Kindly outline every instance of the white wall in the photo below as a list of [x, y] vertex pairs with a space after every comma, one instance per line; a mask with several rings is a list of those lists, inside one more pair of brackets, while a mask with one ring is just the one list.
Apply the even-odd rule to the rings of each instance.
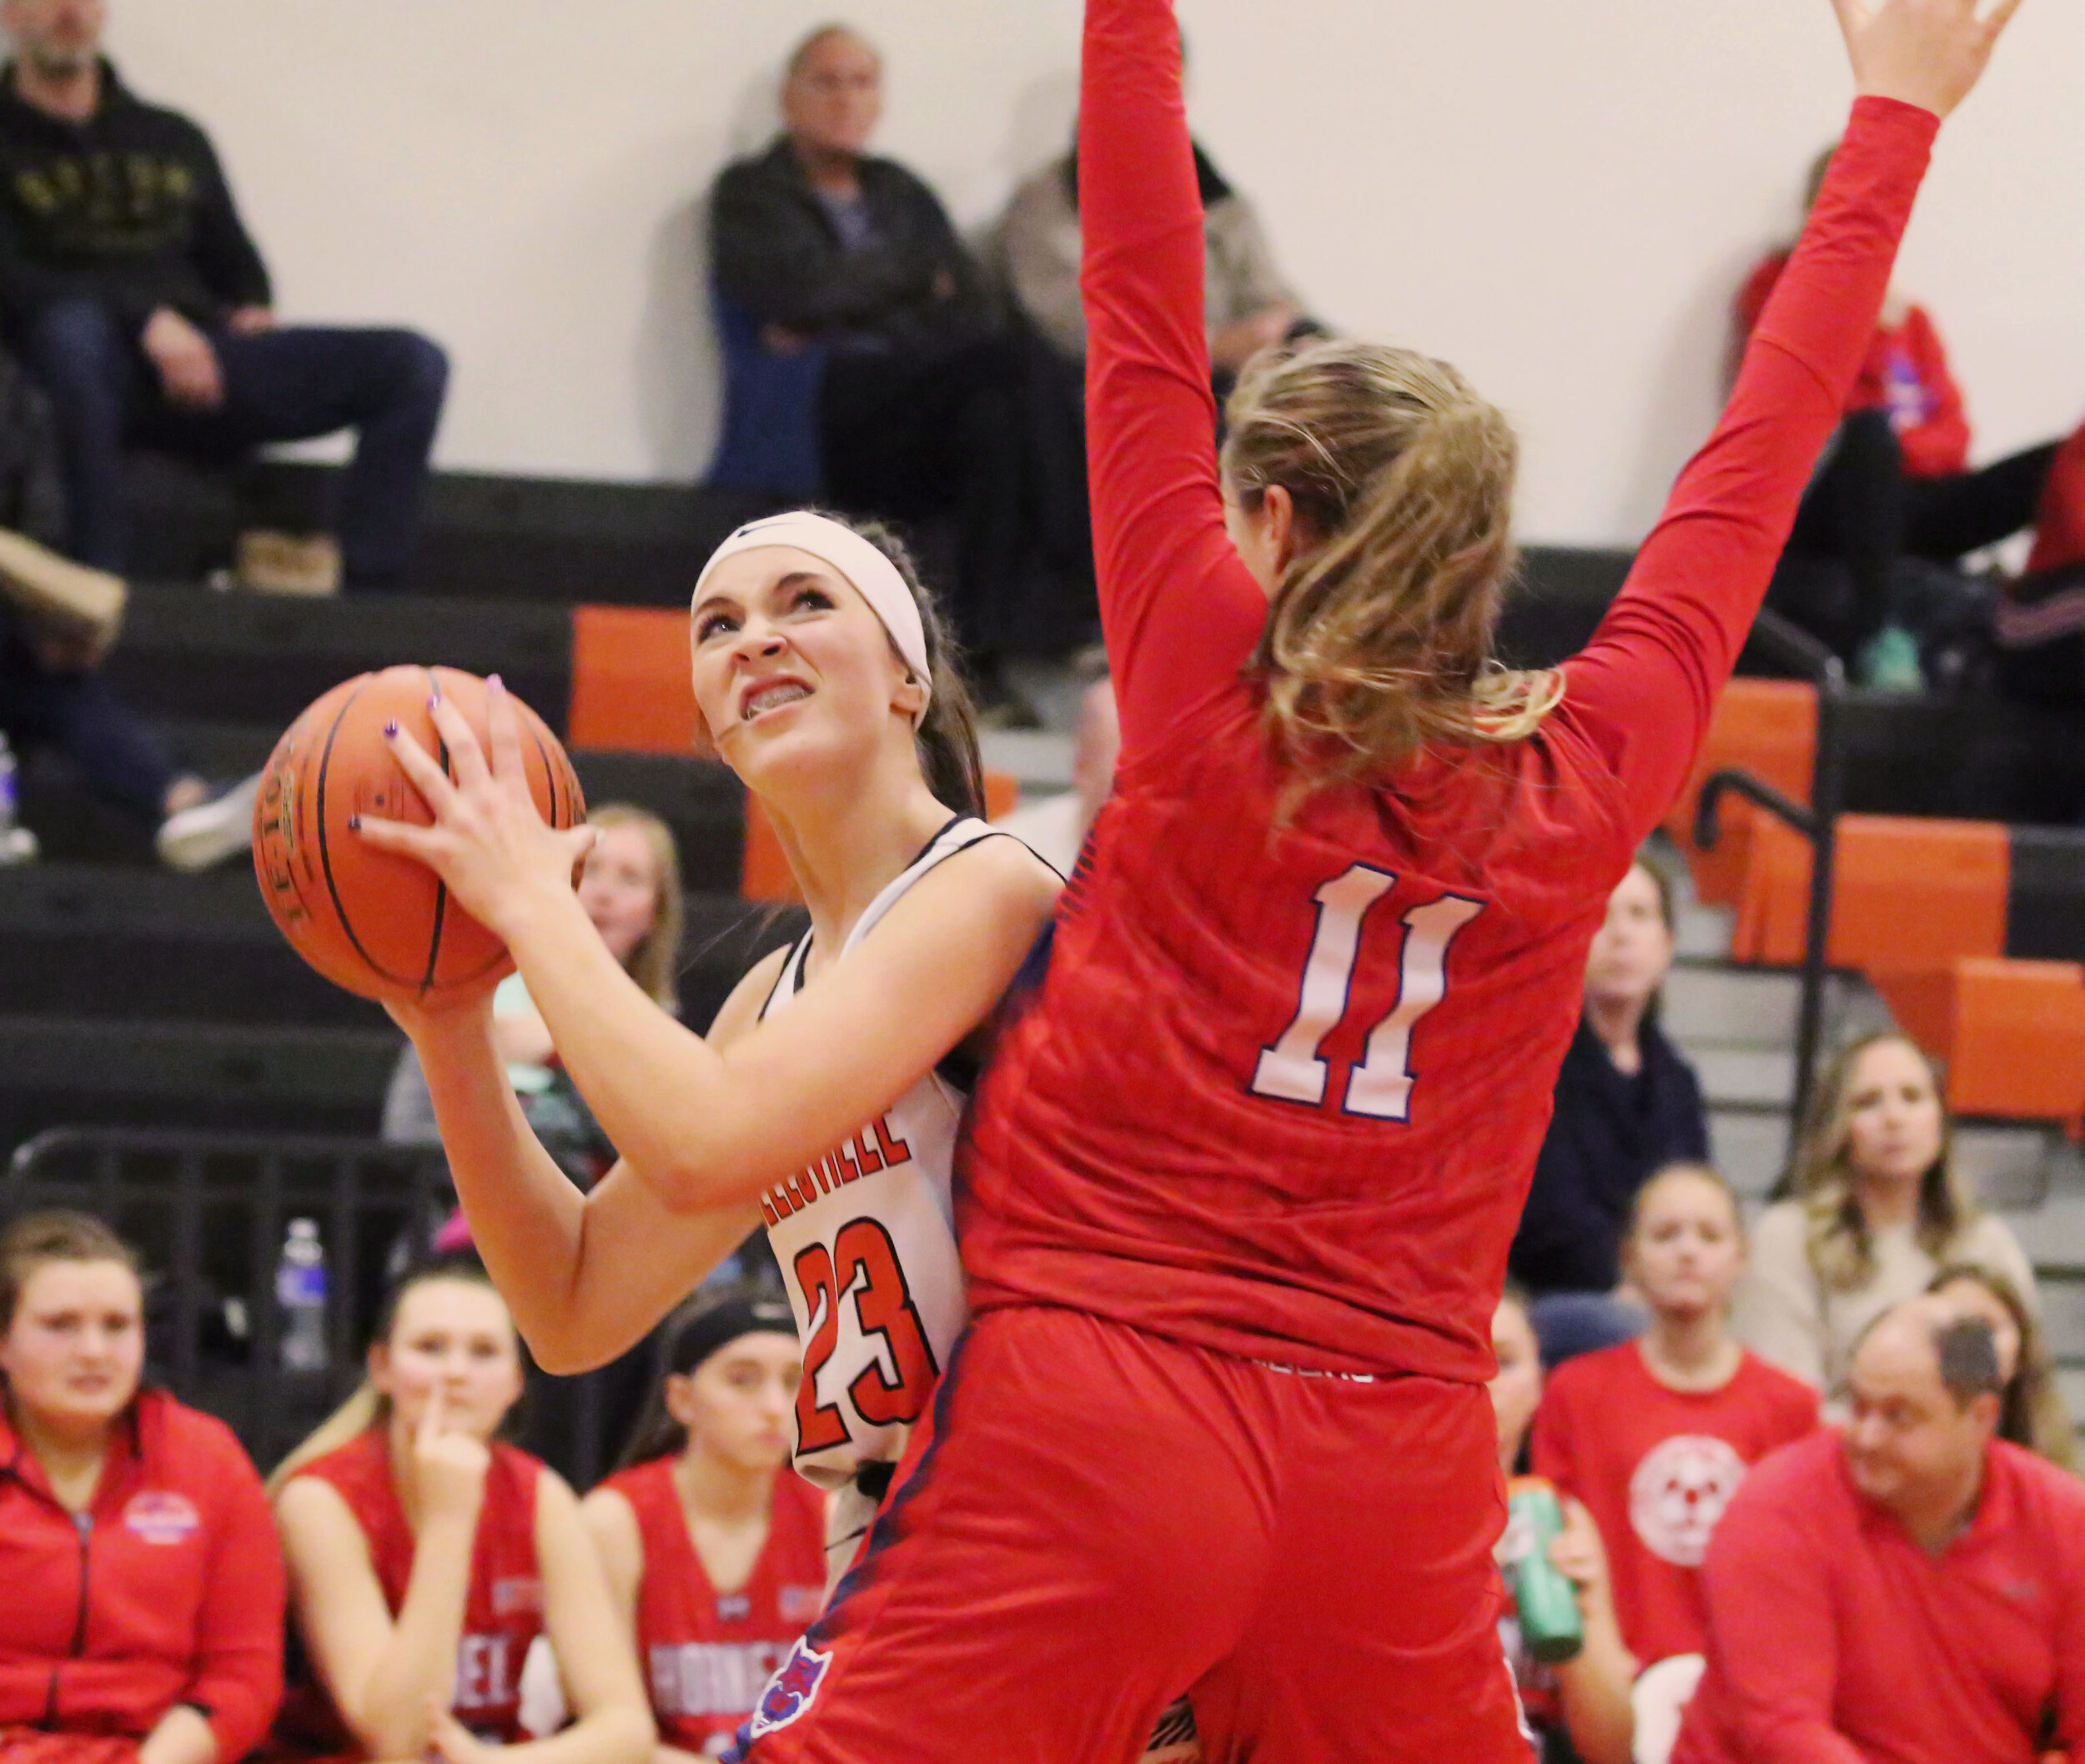
[[[1590, 542], [1640, 536], [1678, 465], [1714, 418], [1726, 301], [1748, 262], [1791, 222], [1801, 168], [1841, 118], [1848, 80], [1826, 0], [1188, 0], [1197, 128], [1232, 178], [1259, 201], [1292, 278], [1336, 324], [1454, 359], [1521, 423], [1529, 448], [1522, 526], [1532, 538]], [[118, 0], [111, 47], [132, 83], [208, 123], [294, 319], [412, 321], [450, 346], [456, 376], [440, 456], [451, 467], [615, 478], [687, 478], [705, 464], [714, 429], [717, 372], [704, 319], [697, 203], [719, 163], [766, 137], [778, 57], [829, 8], [805, 0]], [[2085, 10], [2051, 3], [2026, 7], [1987, 84], [1952, 126], [1907, 251], [1902, 280], [1937, 311], [1954, 351], [1986, 455], [2068, 428], [2085, 405], [2085, 240], [2075, 182], [2085, 146], [2074, 82], [2085, 60]], [[888, 52], [892, 101], [881, 146], [927, 177], [966, 226], [988, 220], [1015, 180], [1067, 138], [1075, 94], [1078, 0], [881, 0], [852, 9]]]

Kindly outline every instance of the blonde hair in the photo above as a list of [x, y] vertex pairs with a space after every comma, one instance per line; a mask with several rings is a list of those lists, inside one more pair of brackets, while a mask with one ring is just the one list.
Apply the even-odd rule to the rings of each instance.
[[1942, 1267], [1926, 1287], [1927, 1294], [1943, 1294], [1950, 1287], [1966, 1283], [1977, 1284], [1997, 1300], [2012, 1319], [2020, 1343], [2013, 1379], [2001, 1391], [1999, 1437], [2033, 1452], [2075, 1475], [2081, 1473], [2077, 1435], [2056, 1380], [2054, 1365], [2038, 1319], [2014, 1282], [2005, 1274], [1978, 1264], [1957, 1263]]
[[[389, 1424], [390, 1404], [366, 1375], [348, 1398], [281, 1460], [264, 1481], [264, 1493], [271, 1501], [296, 1474], [374, 1428]], [[445, 1255], [406, 1274], [387, 1292], [372, 1339], [389, 1345], [404, 1299], [418, 1286], [444, 1281], [457, 1281], [498, 1291], [490, 1275], [474, 1255]]]
[[655, 882], [654, 914], [651, 926], [625, 963], [627, 971], [650, 998], [669, 1012], [677, 1012], [679, 954], [685, 927], [685, 902], [677, 847], [670, 828], [658, 816], [628, 803], [615, 802], [601, 806], [588, 813], [587, 824], [601, 829], [634, 828], [643, 836], [652, 861]]
[[[1866, 1285], [1876, 1272], [1872, 1234], [1860, 1204], [1849, 1152], [1851, 1101], [1859, 1063], [1870, 1049], [1887, 1043], [1902, 1044], [1919, 1058], [1939, 1098], [1942, 1088], [1933, 1063], [1908, 1038], [1894, 1029], [1861, 1037], [1840, 1050], [1829, 1063], [1811, 1100], [1791, 1173], [1792, 1191], [1805, 1209], [1807, 1256], [1823, 1289], [1829, 1293], [1851, 1293]], [[1920, 1248], [1936, 1261], [1944, 1261], [1951, 1246], [1979, 1215], [1954, 1171], [1952, 1124], [1942, 1101], [1941, 1144], [1933, 1162], [1920, 1178], [1916, 1234]]]
[[1262, 355], [1248, 364], [1229, 401], [1223, 470], [1228, 492], [1249, 512], [1278, 486], [1294, 500], [1299, 545], [1275, 591], [1254, 666], [1267, 688], [1266, 720], [1307, 792], [1334, 784], [1379, 781], [1435, 742], [1467, 747], [1515, 743], [1531, 735], [1564, 695], [1560, 672], [1507, 671], [1492, 656], [1504, 591], [1517, 560], [1510, 527], [1519, 447], [1510, 426], [1453, 368], [1409, 350], [1338, 340]]

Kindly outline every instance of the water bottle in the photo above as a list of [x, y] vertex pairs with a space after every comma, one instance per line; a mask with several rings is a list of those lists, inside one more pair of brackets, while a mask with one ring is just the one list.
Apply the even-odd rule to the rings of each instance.
[[1505, 1558], [1509, 1567], [1523, 1643], [1536, 1661], [1554, 1666], [1574, 1658], [1584, 1646], [1584, 1626], [1575, 1585], [1551, 1562], [1550, 1547], [1564, 1527], [1561, 1505], [1553, 1485], [1540, 1477], [1517, 1477], [1510, 1485], [1509, 1521]]
[[13, 753], [4, 735], [0, 733], [0, 867], [33, 862], [38, 856], [38, 843], [33, 832], [18, 824], [18, 770]]
[[283, 1370], [294, 1374], [324, 1373], [329, 1359], [326, 1318], [327, 1274], [324, 1254], [315, 1222], [304, 1217], [291, 1219], [276, 1271], [276, 1296], [281, 1322], [279, 1355]]

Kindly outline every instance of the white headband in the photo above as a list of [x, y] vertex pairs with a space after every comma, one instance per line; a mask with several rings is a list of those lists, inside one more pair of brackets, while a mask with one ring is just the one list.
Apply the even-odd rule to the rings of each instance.
[[834, 568], [861, 596], [877, 617], [925, 696], [913, 720], [916, 728], [923, 719], [932, 691], [923, 623], [917, 602], [896, 566], [876, 545], [840, 522], [800, 510], [753, 522], [739, 528], [713, 553], [698, 580], [694, 597], [698, 602], [709, 576], [727, 559], [754, 550], [786, 547], [805, 552]]

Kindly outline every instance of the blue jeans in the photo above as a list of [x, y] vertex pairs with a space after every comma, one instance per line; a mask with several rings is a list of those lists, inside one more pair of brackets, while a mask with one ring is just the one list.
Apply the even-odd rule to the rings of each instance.
[[435, 344], [409, 330], [289, 327], [251, 336], [213, 334], [226, 395], [221, 407], [205, 412], [183, 410], [163, 398], [156, 369], [108, 309], [90, 298], [55, 301], [34, 315], [17, 340], [52, 401], [64, 458], [73, 555], [84, 563], [123, 572], [127, 540], [123, 450], [128, 440], [202, 457], [234, 458], [264, 442], [308, 440], [354, 428], [358, 440], [342, 497], [339, 529], [347, 586], [383, 590], [400, 585], [409, 559], [447, 379], [447, 357]]
[[38, 657], [16, 617], [0, 605], [0, 731], [23, 758], [36, 746], [54, 746], [67, 755], [83, 781], [95, 794], [157, 825], [163, 816], [165, 797], [177, 776], [175, 765], [160, 741], [116, 696], [97, 670], [54, 671]]

